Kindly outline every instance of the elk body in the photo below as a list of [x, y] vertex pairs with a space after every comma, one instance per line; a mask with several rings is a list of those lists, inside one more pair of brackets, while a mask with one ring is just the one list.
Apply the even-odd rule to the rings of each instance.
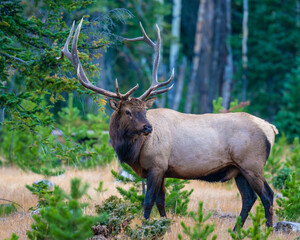
[[157, 98], [151, 96], [166, 92], [172, 87], [156, 90], [167, 85], [173, 80], [174, 70], [169, 80], [162, 82], [157, 82], [157, 73], [159, 61], [160, 33], [157, 26], [157, 43], [154, 44], [140, 25], [144, 36], [132, 39], [125, 39], [125, 41], [144, 41], [155, 50], [152, 85], [141, 97], [135, 98], [129, 96], [138, 88], [138, 84], [125, 94], [120, 94], [116, 80], [116, 93], [107, 91], [92, 85], [86, 76], [78, 58], [77, 49], [77, 43], [82, 21], [76, 30], [72, 45], [72, 49], [69, 53], [68, 46], [73, 34], [74, 24], [63, 50], [61, 59], [65, 55], [73, 64], [76, 69], [79, 80], [83, 86], [110, 98], [109, 103], [114, 111], [110, 119], [109, 133], [113, 147], [120, 161], [126, 163], [140, 176], [147, 179], [147, 190], [144, 205], [144, 218], [149, 219], [152, 208], [155, 202], [162, 218], [166, 216], [165, 205], [165, 189], [164, 178], [197, 179], [212, 182], [224, 182], [234, 178], [242, 199], [242, 209], [240, 214], [243, 225], [258, 195], [264, 206], [267, 226], [272, 226], [273, 204], [273, 191], [265, 180], [263, 171], [277, 132], [276, 127], [261, 119], [246, 113], [203, 114], [199, 115], [181, 113], [168, 109], [158, 109], [148, 110]]

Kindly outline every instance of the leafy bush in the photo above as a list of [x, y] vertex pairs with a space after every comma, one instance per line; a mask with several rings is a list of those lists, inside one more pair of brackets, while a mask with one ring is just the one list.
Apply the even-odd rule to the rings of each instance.
[[[204, 222], [208, 220], [210, 218], [211, 214], [212, 213], [208, 213], [204, 218], [203, 209], [203, 201], [202, 203], [200, 200], [197, 214], [193, 213], [195, 212], [190, 212], [190, 217], [192, 217], [195, 222], [195, 226], [194, 224], [192, 231], [190, 227], [185, 225], [185, 224], [182, 220], [181, 224], [184, 233], [187, 235], [188, 239], [193, 240], [199, 240], [197, 239], [206, 240], [212, 232], [213, 234], [214, 228], [214, 223], [212, 224], [205, 224], [204, 226]], [[181, 234], [178, 234], [178, 239], [182, 240], [183, 238]], [[217, 234], [212, 237], [212, 240], [214, 240], [217, 238]]]
[[272, 181], [273, 187], [277, 189], [281, 189], [285, 188], [286, 179], [287, 180], [289, 181], [291, 178], [292, 170], [289, 168], [285, 166], [285, 167], [279, 170], [276, 174], [277, 175], [273, 177]]
[[96, 205], [96, 212], [99, 214], [106, 214], [107, 216], [106, 221], [97, 224], [93, 229], [95, 235], [101, 235], [107, 238], [111, 238], [118, 239], [118, 235], [122, 235], [122, 238], [129, 239], [147, 239], [151, 240], [157, 239], [163, 236], [168, 230], [172, 222], [170, 219], [163, 218], [156, 220], [143, 220], [142, 226], [136, 225], [135, 229], [130, 226], [130, 224], [134, 218], [135, 219], [137, 215], [137, 206], [128, 200], [124, 200], [115, 196], [112, 196], [107, 199], [100, 205]]
[[300, 219], [300, 191], [299, 187], [300, 185], [300, 181], [296, 181], [296, 172], [293, 172], [292, 175], [291, 180], [286, 180], [285, 185], [285, 189], [282, 189], [281, 194], [282, 192], [283, 197], [276, 200], [279, 206], [279, 209], [275, 211], [277, 212], [276, 213], [280, 219], [284, 220], [295, 221], [299, 221]]
[[71, 180], [71, 191], [69, 195], [57, 186], [54, 186], [53, 194], [47, 199], [49, 205], [40, 209], [40, 215], [33, 215], [34, 222], [31, 226], [31, 230], [27, 232], [28, 238], [36, 240], [41, 239], [82, 239], [84, 240], [92, 236], [91, 226], [98, 221], [103, 221], [104, 215], [101, 215], [96, 217], [84, 215], [82, 210], [88, 205], [79, 201], [86, 193], [88, 188], [88, 184], [82, 184], [80, 179], [75, 178]]
[[125, 229], [135, 216], [136, 212], [136, 206], [128, 201], [125, 201], [115, 196], [112, 196], [107, 199], [106, 199], [102, 205], [96, 205], [96, 211], [98, 214], [107, 215], [107, 220], [103, 222], [100, 222], [100, 225], [105, 225], [105, 226], [108, 230], [109, 235], [113, 235], [113, 236], [117, 235], [122, 232], [123, 233]]
[[170, 219], [165, 218], [161, 218], [159, 219], [147, 220], [143, 220], [142, 226], [136, 225], [136, 226], [135, 230], [130, 227], [126, 228], [126, 235], [132, 240], [141, 240], [139, 239], [146, 240], [153, 240], [162, 239], [163, 237], [169, 229], [171, 224], [172, 224], [172, 220]]

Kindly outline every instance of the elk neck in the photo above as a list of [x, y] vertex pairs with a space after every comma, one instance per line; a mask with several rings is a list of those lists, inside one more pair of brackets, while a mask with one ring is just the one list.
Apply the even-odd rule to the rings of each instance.
[[147, 136], [146, 136], [142, 134], [130, 133], [127, 129], [120, 126], [116, 120], [116, 116], [113, 114], [110, 121], [109, 132], [112, 145], [117, 155], [120, 162], [122, 163], [126, 163], [132, 167], [138, 163], [141, 151]]

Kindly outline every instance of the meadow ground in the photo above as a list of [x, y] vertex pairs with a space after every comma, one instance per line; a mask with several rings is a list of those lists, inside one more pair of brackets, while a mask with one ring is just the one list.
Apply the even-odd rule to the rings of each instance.
[[[234, 227], [235, 219], [241, 209], [241, 200], [235, 184], [207, 183], [199, 181], [193, 181], [185, 187], [187, 189], [195, 189], [191, 196], [188, 211], [197, 211], [199, 200], [204, 201], [204, 213], [212, 212], [213, 214], [208, 222], [215, 222], [215, 232], [218, 236], [218, 239], [225, 240], [230, 239], [228, 229]], [[90, 206], [85, 209], [85, 214], [95, 214], [95, 205], [100, 203], [111, 195], [119, 195], [116, 189], [116, 186], [124, 185], [115, 181], [110, 171], [111, 169], [118, 170], [118, 164], [115, 162], [106, 167], [92, 170], [81, 170], [71, 169], [67, 170], [65, 174], [48, 179], [58, 185], [68, 192], [70, 188], [70, 178], [79, 177], [84, 181], [89, 183], [90, 187], [88, 193], [92, 199], [85, 198], [83, 201], [88, 202]], [[9, 168], [5, 167], [0, 169], [0, 198], [8, 199], [16, 202], [23, 206], [25, 210], [36, 205], [38, 199], [30, 193], [25, 187], [26, 184], [31, 185], [34, 181], [42, 179], [42, 176], [28, 172], [28, 173], [16, 168]], [[18, 234], [21, 240], [26, 238], [26, 232], [30, 227], [32, 220], [29, 211], [24, 211], [20, 208], [18, 213], [4, 218], [0, 218], [0, 239], [8, 238], [14, 232]], [[167, 216], [174, 220], [171, 230], [165, 235], [164, 239], [169, 240], [177, 239], [178, 232], [182, 234], [182, 228], [179, 222], [183, 221], [188, 225], [192, 225], [194, 221], [187, 217], [175, 217], [170, 215]], [[269, 239], [279, 239], [292, 240], [296, 238], [297, 234], [283, 234], [274, 232]], [[100, 194], [93, 189], [97, 187], [100, 180], [104, 181], [104, 187], [107, 191]], [[246, 228], [252, 224], [249, 218], [245, 225]], [[273, 219], [276, 223], [277, 218]], [[6, 202], [0, 201], [1, 204]], [[254, 213], [255, 207], [252, 210]]]

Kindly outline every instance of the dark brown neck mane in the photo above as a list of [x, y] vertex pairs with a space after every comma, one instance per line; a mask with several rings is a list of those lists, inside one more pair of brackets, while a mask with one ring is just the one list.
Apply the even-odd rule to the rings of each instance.
[[121, 163], [126, 163], [131, 166], [136, 164], [138, 162], [140, 155], [141, 150], [146, 138], [146, 136], [139, 134], [135, 133], [131, 133], [126, 129], [121, 129], [116, 120], [115, 119], [115, 115], [114, 117], [112, 114], [110, 123], [109, 132], [110, 136], [112, 145]]

